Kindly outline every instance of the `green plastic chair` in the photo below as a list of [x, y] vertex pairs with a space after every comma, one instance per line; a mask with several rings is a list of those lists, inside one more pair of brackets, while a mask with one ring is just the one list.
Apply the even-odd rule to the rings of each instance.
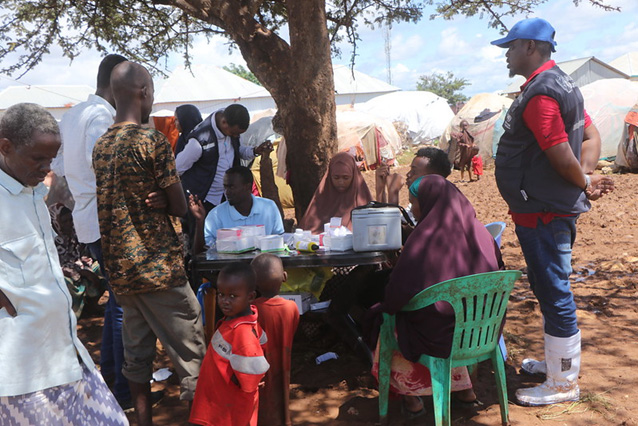
[[[436, 425], [451, 425], [450, 410], [451, 369], [460, 366], [471, 366], [490, 358], [494, 368], [503, 425], [509, 424], [506, 381], [503, 357], [498, 344], [500, 326], [504, 317], [509, 297], [516, 281], [521, 275], [521, 271], [496, 271], [457, 278], [438, 283], [422, 291], [411, 299], [401, 312], [419, 310], [438, 301], [445, 301], [451, 304], [455, 313], [455, 324], [452, 349], [449, 358], [445, 359], [423, 355], [419, 358], [419, 362], [427, 367], [431, 372], [434, 410]], [[379, 359], [379, 411], [381, 423], [387, 425], [388, 398], [390, 383], [390, 369], [393, 350], [399, 350], [395, 335], [395, 316], [384, 313], [380, 336]]]

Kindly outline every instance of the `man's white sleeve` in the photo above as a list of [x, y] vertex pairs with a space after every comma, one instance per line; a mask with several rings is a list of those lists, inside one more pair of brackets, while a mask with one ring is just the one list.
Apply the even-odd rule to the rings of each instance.
[[184, 148], [177, 156], [175, 160], [176, 162], [176, 167], [177, 171], [180, 176], [191, 168], [195, 162], [196, 162], [201, 158], [202, 152], [202, 148], [198, 140], [194, 138], [190, 138]]

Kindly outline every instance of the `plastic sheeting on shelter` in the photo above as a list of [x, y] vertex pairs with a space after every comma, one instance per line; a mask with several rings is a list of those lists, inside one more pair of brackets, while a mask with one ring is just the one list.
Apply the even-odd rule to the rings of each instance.
[[468, 132], [474, 137], [474, 142], [479, 148], [479, 153], [486, 165], [493, 163], [493, 159], [499, 139], [503, 133], [502, 124], [503, 118], [511, 105], [512, 99], [492, 93], [482, 93], [474, 96], [469, 100], [450, 122], [448, 126], [441, 136], [439, 147], [448, 153], [451, 161], [454, 161], [455, 155], [457, 150], [452, 137], [452, 132], [459, 131], [461, 120], [467, 120], [469, 124]]
[[615, 156], [619, 145], [622, 141], [625, 128], [625, 118], [627, 114], [638, 101], [638, 83], [623, 79], [602, 79], [586, 85], [580, 89], [583, 95], [585, 108], [601, 135], [601, 158], [611, 158]]
[[638, 172], [638, 103], [626, 114], [623, 135], [619, 144], [615, 160], [616, 165], [627, 169], [632, 172]]
[[355, 106], [356, 110], [368, 113], [395, 122], [402, 122], [407, 125], [408, 133], [414, 144], [427, 143], [441, 136], [454, 114], [445, 99], [427, 91], [399, 91], [375, 97], [367, 102]]

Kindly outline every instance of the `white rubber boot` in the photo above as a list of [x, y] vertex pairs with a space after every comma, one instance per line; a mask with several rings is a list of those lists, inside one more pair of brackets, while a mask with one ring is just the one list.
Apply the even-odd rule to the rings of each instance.
[[579, 389], [577, 382], [580, 365], [581, 344], [581, 335], [580, 330], [576, 335], [566, 338], [555, 337], [545, 334], [545, 345], [546, 381], [539, 386], [517, 390], [516, 397], [521, 405], [530, 406], [538, 406], [579, 400]]
[[[527, 358], [522, 361], [521, 367], [521, 371], [529, 375], [536, 376], [546, 376], [546, 363], [543, 359], [541, 361], [529, 358]], [[545, 319], [543, 315], [542, 327], [544, 330], [545, 326]]]
[[523, 360], [521, 366], [521, 370], [525, 373], [529, 375], [545, 376], [547, 372], [546, 366], [546, 362], [544, 360], [540, 361], [533, 359], [528, 358]]

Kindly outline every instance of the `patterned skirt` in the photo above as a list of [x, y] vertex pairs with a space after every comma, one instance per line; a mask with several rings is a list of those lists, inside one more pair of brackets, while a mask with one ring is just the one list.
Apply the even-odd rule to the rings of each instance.
[[[428, 368], [419, 363], [414, 363], [405, 359], [399, 351], [394, 351], [392, 356], [390, 378], [390, 390], [395, 393], [402, 395], [423, 396], [432, 395], [431, 375]], [[453, 392], [472, 388], [472, 384], [466, 367], [456, 367], [451, 370], [451, 391]], [[378, 380], [379, 352], [379, 346], [378, 344], [374, 354], [374, 360], [372, 369], [372, 373]]]
[[80, 426], [88, 425], [95, 426], [124, 426], [129, 425], [128, 419], [120, 407], [96, 368], [90, 369], [82, 363], [83, 375], [82, 380], [18, 396], [0, 397], [0, 425], [7, 426]]

